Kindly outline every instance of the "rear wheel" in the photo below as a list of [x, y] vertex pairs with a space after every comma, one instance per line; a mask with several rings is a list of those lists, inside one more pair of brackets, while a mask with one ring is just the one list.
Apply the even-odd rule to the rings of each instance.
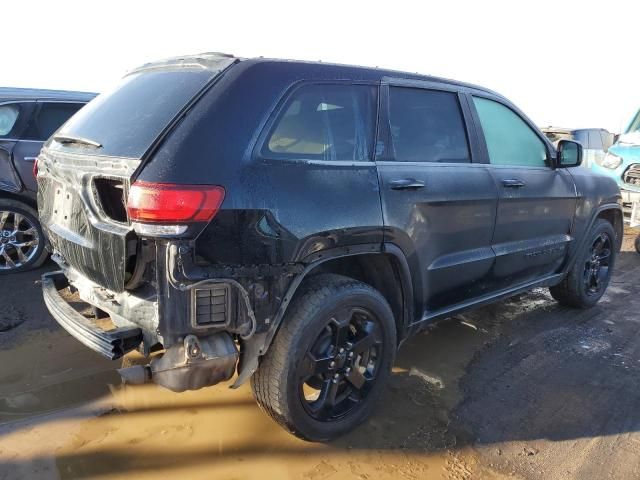
[[367, 418], [389, 375], [395, 357], [396, 345], [395, 321], [389, 305], [379, 292], [368, 285], [349, 278], [336, 275], [319, 275], [306, 285], [301, 295], [293, 302], [281, 328], [252, 379], [252, 388], [259, 405], [286, 429], [304, 439], [318, 441], [330, 440], [349, 431]]
[[0, 199], [0, 275], [28, 270], [39, 266], [45, 261], [47, 254], [45, 247], [44, 235], [35, 210], [31, 207], [21, 202], [9, 199]]
[[634, 245], [635, 243], [635, 248], [637, 253], [640, 253], [640, 235], [638, 235], [635, 240]]
[[612, 225], [604, 219], [599, 219], [592, 228], [587, 241], [566, 278], [558, 285], [550, 288], [550, 293], [559, 303], [578, 308], [589, 308], [596, 304], [605, 292], [610, 280], [616, 257], [616, 237]]

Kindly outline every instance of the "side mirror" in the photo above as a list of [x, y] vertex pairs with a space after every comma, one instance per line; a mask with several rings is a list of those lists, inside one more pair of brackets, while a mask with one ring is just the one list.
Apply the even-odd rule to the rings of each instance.
[[559, 140], [557, 148], [557, 159], [556, 166], [559, 168], [563, 168], [579, 166], [582, 162], [583, 154], [583, 146], [578, 142], [570, 140]]

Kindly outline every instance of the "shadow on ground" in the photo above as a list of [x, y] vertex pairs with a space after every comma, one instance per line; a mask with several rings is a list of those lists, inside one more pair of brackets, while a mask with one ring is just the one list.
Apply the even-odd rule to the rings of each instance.
[[[53, 454], [57, 470], [63, 477], [78, 478], [174, 470], [189, 465], [225, 464], [230, 468], [241, 463], [276, 458], [289, 459], [321, 454], [327, 458], [348, 458], [361, 451], [383, 456], [388, 451], [411, 457], [435, 454], [468, 446], [499, 445], [514, 441], [571, 440], [638, 433], [640, 425], [637, 409], [640, 404], [640, 256], [631, 252], [622, 252], [612, 285], [602, 302], [592, 309], [580, 311], [559, 306], [541, 289], [440, 323], [406, 343], [399, 354], [392, 380], [373, 418], [349, 435], [327, 445], [316, 445], [296, 440], [273, 424], [255, 405], [246, 387], [234, 392], [220, 386], [204, 391], [177, 395], [149, 387], [114, 388], [115, 407], [103, 415], [85, 421], [66, 446], [55, 453], [41, 453], [28, 459], [32, 465], [45, 464]], [[0, 438], [58, 421], [55, 417], [44, 416], [0, 430]], [[0, 473], [25, 469], [25, 459], [2, 459]]]

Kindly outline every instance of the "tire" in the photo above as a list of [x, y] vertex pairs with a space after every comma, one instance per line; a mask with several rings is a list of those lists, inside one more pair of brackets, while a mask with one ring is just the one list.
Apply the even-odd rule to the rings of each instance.
[[635, 240], [634, 244], [636, 252], [639, 253], [640, 253], [640, 235], [638, 235]]
[[[549, 290], [553, 298], [563, 305], [584, 309], [594, 306], [600, 299], [605, 292], [610, 280], [617, 254], [615, 232], [611, 224], [606, 220], [598, 219], [589, 232], [587, 240], [578, 255], [574, 264], [563, 281]], [[593, 262], [596, 257], [600, 257], [597, 264]]]
[[[37, 213], [31, 206], [16, 200], [0, 198], [0, 275], [26, 271], [41, 266], [49, 255], [45, 248], [45, 237]], [[19, 225], [14, 225], [17, 219]], [[24, 245], [19, 248], [15, 245]]]
[[[321, 274], [302, 284], [300, 293], [293, 301], [273, 342], [251, 380], [252, 390], [259, 405], [279, 424], [298, 437], [312, 441], [328, 441], [346, 433], [368, 418], [389, 377], [397, 349], [395, 320], [389, 304], [379, 292], [368, 285], [350, 278], [331, 274]], [[318, 396], [310, 395], [305, 389]]]

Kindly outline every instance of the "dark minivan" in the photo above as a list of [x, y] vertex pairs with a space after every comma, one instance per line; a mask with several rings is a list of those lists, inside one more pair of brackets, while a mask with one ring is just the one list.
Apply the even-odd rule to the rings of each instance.
[[557, 150], [513, 104], [493, 91], [453, 81], [380, 69], [266, 59], [241, 59], [219, 54], [203, 54], [148, 64], [129, 73], [117, 88], [96, 98], [48, 141], [38, 159], [39, 211], [61, 271], [43, 276], [43, 296], [52, 315], [68, 332], [93, 349], [114, 360], [134, 348], [151, 358], [149, 365], [121, 369], [124, 380], [133, 383], [154, 382], [176, 391], [201, 388], [237, 376], [234, 387], [250, 379], [257, 402], [281, 425], [305, 439], [326, 440], [346, 432], [367, 417], [381, 393], [401, 341], [439, 318], [544, 285], [560, 303], [583, 309], [596, 304], [607, 287], [622, 238], [620, 195], [614, 181], [580, 168], [582, 148], [574, 141], [560, 140]]
[[42, 263], [46, 257], [45, 242], [36, 211], [36, 199], [37, 185], [34, 173], [34, 162], [44, 142], [67, 120], [96, 95], [91, 93], [51, 90], [11, 88], [0, 88], [0, 274], [17, 272], [36, 267]]

